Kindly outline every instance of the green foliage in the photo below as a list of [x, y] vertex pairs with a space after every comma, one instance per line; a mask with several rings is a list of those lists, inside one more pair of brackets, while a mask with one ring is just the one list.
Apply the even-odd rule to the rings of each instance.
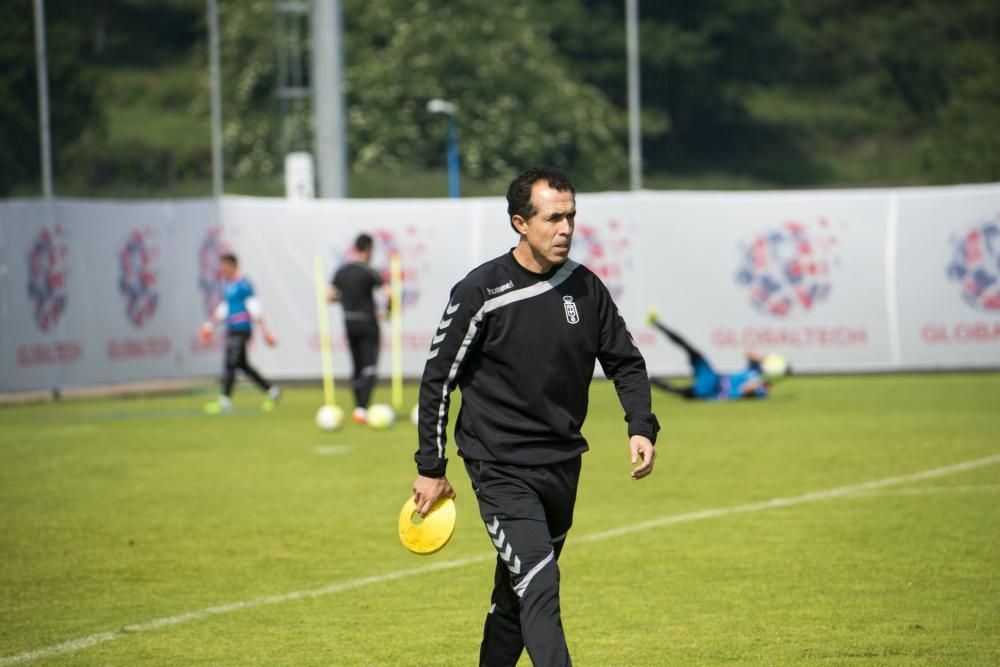
[[188, 67], [160, 68], [154, 75], [149, 70], [116, 68], [104, 78], [104, 89], [109, 97], [119, 102], [107, 109], [106, 122], [102, 127], [90, 128], [82, 134], [74, 145], [63, 152], [61, 161], [63, 174], [60, 183], [60, 192], [100, 193], [116, 197], [130, 188], [147, 195], [156, 193], [156, 184], [184, 183], [201, 184], [185, 194], [208, 195], [211, 165], [208, 114], [192, 113], [196, 106]]
[[[208, 148], [203, 146], [185, 150], [181, 147], [152, 145], [142, 140], [121, 140], [100, 148], [88, 142], [82, 143], [67, 151], [63, 163], [70, 175], [82, 177], [80, 181], [64, 178], [68, 187], [73, 190], [92, 192], [103, 190], [112, 194], [119, 185], [129, 183], [146, 184], [206, 181], [209, 173], [211, 155]], [[202, 195], [209, 194], [203, 188], [198, 194]]]
[[507, 180], [525, 165], [544, 162], [571, 165], [578, 178], [595, 183], [621, 175], [625, 164], [622, 117], [599, 92], [580, 82], [576, 73], [562, 60], [524, 2], [498, 3], [488, 0], [465, 0], [443, 4], [424, 1], [393, 0], [380, 3], [348, 3], [349, 11], [357, 11], [357, 34], [375, 37], [349, 43], [350, 125], [360, 167], [414, 163], [427, 167], [443, 162], [445, 120], [426, 111], [427, 100], [444, 98], [458, 105], [462, 168], [475, 177], [499, 177]]
[[[281, 173], [283, 158], [277, 154], [277, 104], [275, 93], [277, 83], [274, 32], [275, 17], [274, 3], [267, 0], [239, 1], [225, 0], [219, 3], [220, 42], [223, 94], [223, 137], [227, 174], [239, 179], [250, 175], [265, 178]], [[208, 113], [209, 79], [206, 69], [201, 79], [203, 86], [199, 109]]]
[[956, 86], [950, 99], [938, 114], [937, 125], [932, 132], [928, 146], [925, 150], [925, 158], [936, 180], [940, 182], [1000, 181], [1000, 138], [997, 131], [1000, 125], [1000, 67], [995, 61], [990, 70], [980, 74], [963, 78]]
[[37, 121], [36, 117], [37, 95], [34, 83], [35, 72], [33, 54], [20, 47], [23, 43], [33, 43], [34, 36], [32, 23], [23, 17], [30, 16], [30, 2], [24, 0], [19, 7], [12, 3], [0, 4], [0, 89], [7, 92], [0, 96], [0, 141], [5, 148], [0, 153], [0, 195], [6, 195], [15, 183], [22, 180], [33, 180], [38, 171]]
[[[967, 182], [999, 180], [1000, 4], [990, 0], [902, 0], [890, 3], [832, 0], [700, 0], [640, 3], [643, 148], [647, 182], [661, 186], [729, 187], [852, 186]], [[510, 1], [343, 0], [349, 161], [361, 183], [351, 195], [379, 194], [370, 183], [391, 182], [385, 194], [421, 196], [424, 176], [445, 164], [446, 118], [427, 112], [426, 101], [439, 96], [458, 104], [462, 176], [480, 191], [500, 192], [512, 173], [529, 163], [552, 162], [569, 168], [583, 190], [625, 188], [626, 73], [624, 3], [601, 0]], [[49, 56], [57, 191], [74, 194], [209, 191], [208, 79], [203, 0], [48, 0]], [[220, 0], [225, 172], [230, 192], [281, 193], [282, 152], [313, 149], [309, 100], [289, 102], [283, 128], [276, 94], [278, 21], [275, 0]], [[31, 0], [0, 2], [0, 136], [6, 149], [0, 157], [0, 195], [32, 191], [39, 171]], [[306, 54], [310, 37], [307, 17], [299, 24]]]
[[1000, 6], [987, 0], [966, 0], [944, 3], [933, 0], [912, 0], [896, 3], [841, 2], [825, 0], [807, 3], [787, 2], [781, 23], [791, 46], [790, 95], [799, 92], [809, 96], [814, 107], [840, 108], [846, 113], [828, 118], [836, 125], [810, 119], [811, 127], [791, 126], [802, 135], [820, 137], [835, 133], [848, 142], [892, 146], [903, 138], [913, 143], [911, 171], [927, 181], [946, 182], [984, 181], [1000, 179], [1000, 135], [990, 130], [997, 122], [997, 91], [1000, 84]]
[[[757, 161], [751, 173], [767, 165], [760, 157], [780, 159], [793, 150], [785, 137], [751, 115], [745, 101], [748, 89], [780, 80], [785, 70], [783, 37], [776, 27], [782, 10], [776, 0], [716, 0], [709, 2], [662, 3], [640, 2], [640, 57], [644, 134], [643, 157], [649, 168], [682, 171], [734, 166], [751, 159]], [[606, 3], [599, 0], [557, 0], [558, 18], [553, 24], [553, 34], [560, 50], [580, 66], [581, 75], [604, 91], [620, 109], [626, 108], [626, 77], [624, 3]]]
[[1000, 125], [1000, 7], [996, 3], [980, 0], [970, 1], [955, 9], [955, 16], [942, 28], [948, 86], [948, 96], [936, 111], [925, 158], [936, 180], [943, 182], [956, 181], [1000, 181], [1000, 132], [995, 131]]
[[[0, 196], [7, 196], [17, 184], [40, 184], [40, 164], [37, 73], [35, 61], [35, 30], [32, 0], [12, 0], [0, 4], [0, 92], [0, 159]], [[72, 146], [85, 127], [101, 123], [101, 117], [97, 101], [94, 72], [83, 63], [84, 47], [82, 37], [74, 22], [76, 5], [70, 0], [52, 0], [46, 3], [48, 83], [52, 148], [55, 176], [59, 173], [63, 151]]]
[[158, 66], [185, 57], [192, 43], [200, 39], [204, 31], [203, 18], [206, 7], [206, 0], [92, 0], [85, 2], [77, 2], [74, 12], [82, 33], [91, 40], [90, 55], [94, 62], [104, 65], [118, 65], [130, 67]]
[[[444, 160], [446, 120], [427, 111], [428, 100], [441, 97], [457, 104], [462, 170], [474, 178], [507, 180], [526, 164], [546, 162], [574, 165], [574, 172], [582, 182], [597, 183], [622, 176], [625, 166], [623, 117], [599, 91], [579, 81], [570, 64], [563, 60], [530, 15], [527, 2], [497, 3], [490, 0], [466, 0], [446, 4], [403, 0], [345, 2], [347, 114], [351, 161], [359, 172], [378, 170], [399, 172], [410, 167], [438, 167]], [[226, 149], [234, 176], [268, 176], [281, 169], [277, 146], [273, 3], [262, 1], [224, 3], [222, 47], [226, 86]]]
[[[415, 429], [405, 420], [382, 433], [348, 424], [336, 433], [320, 433], [311, 419], [323, 396], [319, 385], [289, 388], [275, 412], [260, 413], [261, 393], [241, 383], [231, 416], [206, 417], [200, 407], [215, 394], [54, 403], [0, 408], [0, 660], [103, 632], [117, 637], [24, 665], [468, 665], [475, 662], [492, 580], [494, 556], [460, 460], [449, 443], [451, 479], [459, 495], [455, 537], [440, 554], [423, 558], [406, 553], [397, 540], [395, 520], [414, 479]], [[792, 378], [764, 402], [692, 404], [657, 393], [653, 405], [663, 425], [654, 475], [640, 482], [629, 481], [625, 424], [610, 381], [594, 381], [585, 433], [592, 448], [585, 455], [574, 524], [560, 561], [563, 619], [574, 660], [579, 665], [996, 665], [1000, 660], [1000, 534], [996, 529], [1000, 463], [809, 502], [760, 504], [996, 456], [998, 373]], [[249, 600], [259, 603], [187, 617], [190, 613]], [[689, 519], [643, 529], [640, 524], [686, 515]], [[178, 622], [137, 629], [129, 627], [174, 616]], [[630, 527], [640, 529], [600, 539], [600, 533]], [[349, 388], [340, 384], [340, 405], [350, 405]], [[327, 592], [288, 598], [288, 593], [326, 588]], [[387, 401], [390, 389], [382, 384], [374, 398]], [[416, 398], [416, 386], [406, 386], [407, 406]], [[394, 572], [399, 578], [365, 582]]]

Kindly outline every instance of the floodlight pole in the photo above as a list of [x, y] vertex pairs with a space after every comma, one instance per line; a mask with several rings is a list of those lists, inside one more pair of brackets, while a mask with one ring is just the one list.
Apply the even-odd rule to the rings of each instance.
[[460, 197], [459, 169], [459, 158], [457, 138], [457, 117], [453, 114], [449, 115], [448, 130], [448, 161], [449, 183], [449, 197], [454, 198]]
[[629, 144], [630, 186], [632, 190], [638, 190], [642, 188], [642, 159], [640, 105], [640, 73], [639, 50], [638, 11], [638, 0], [625, 0], [626, 21], [627, 57], [628, 103], [629, 115]]
[[222, 197], [223, 191], [222, 114], [218, 15], [217, 0], [207, 0], [207, 9], [209, 48], [210, 89], [211, 123], [212, 169], [213, 197]]
[[459, 165], [457, 114], [457, 106], [450, 102], [435, 98], [428, 102], [427, 109], [432, 113], [441, 113], [447, 115], [448, 119], [447, 148], [447, 161], [449, 181], [449, 197], [454, 198], [460, 197]]
[[46, 48], [46, 34], [44, 0], [34, 0], [34, 11], [37, 81], [38, 89], [38, 104], [41, 173], [43, 196], [47, 199], [51, 199], [53, 195], [52, 172], [52, 156], [50, 131], [49, 99]]
[[340, 0], [311, 0], [312, 74], [314, 120], [314, 150], [317, 160], [318, 193], [321, 198], [343, 198], [348, 194], [347, 131], [343, 79], [343, 36]]

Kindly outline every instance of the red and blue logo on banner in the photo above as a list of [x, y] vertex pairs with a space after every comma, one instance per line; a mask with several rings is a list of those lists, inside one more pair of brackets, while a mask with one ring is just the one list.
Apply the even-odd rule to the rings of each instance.
[[223, 283], [220, 273], [220, 256], [229, 250], [222, 238], [222, 231], [221, 226], [213, 226], [207, 232], [198, 250], [198, 272], [197, 285], [201, 295], [203, 313], [207, 317], [211, 317], [222, 298]]
[[67, 267], [68, 249], [63, 237], [61, 227], [57, 225], [50, 229], [46, 227], [42, 229], [32, 243], [28, 253], [28, 263], [29, 267], [27, 291], [32, 304], [35, 323], [43, 331], [49, 331], [59, 321], [67, 306]]
[[583, 264], [602, 279], [615, 302], [620, 300], [625, 290], [625, 272], [630, 244], [623, 225], [619, 220], [611, 219], [603, 229], [588, 224], [578, 224], [573, 237], [574, 249]]
[[156, 290], [157, 274], [153, 266], [158, 250], [149, 244], [148, 240], [152, 235], [152, 231], [148, 228], [142, 231], [134, 229], [129, 235], [124, 245], [118, 254], [119, 266], [119, 290], [125, 300], [125, 311], [127, 319], [133, 326], [140, 328], [155, 315], [158, 303], [158, 294]]
[[996, 222], [986, 222], [974, 227], [954, 241], [954, 252], [952, 260], [947, 269], [948, 276], [961, 285], [963, 300], [976, 309], [990, 311], [1000, 311], [1000, 225]]
[[832, 287], [831, 279], [832, 251], [838, 240], [828, 233], [829, 223], [820, 219], [818, 231], [811, 230], [803, 223], [789, 222], [755, 237], [742, 250], [742, 261], [736, 275], [737, 283], [747, 286], [753, 306], [759, 311], [775, 317], [785, 317], [795, 313], [808, 312], [828, 298]]
[[[421, 239], [418, 228], [411, 225], [400, 233], [391, 230], [377, 229], [372, 234], [374, 242], [372, 259], [370, 265], [382, 278], [385, 284], [391, 284], [391, 255], [399, 254], [401, 261], [401, 306], [413, 306], [419, 301], [421, 284], [421, 266], [426, 260], [427, 244]], [[356, 252], [352, 243], [345, 251], [335, 251], [334, 272], [346, 264], [356, 260]]]

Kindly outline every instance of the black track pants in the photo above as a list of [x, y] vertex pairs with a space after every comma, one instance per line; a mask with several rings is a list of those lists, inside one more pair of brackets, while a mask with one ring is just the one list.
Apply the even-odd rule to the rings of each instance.
[[346, 331], [353, 364], [353, 387], [356, 407], [367, 408], [369, 404], [376, 378], [376, 371], [380, 342], [380, 334], [378, 324], [374, 321], [364, 321], [346, 320]]
[[580, 456], [568, 461], [550, 465], [527, 467], [483, 461], [465, 461], [488, 534], [498, 553], [491, 605], [485, 624], [479, 665], [489, 667], [514, 667], [525, 647], [535, 667], [561, 667], [571, 664], [560, 615], [558, 558], [571, 525], [581, 464]]
[[249, 364], [246, 349], [251, 335], [249, 331], [238, 330], [227, 332], [225, 343], [224, 368], [222, 382], [222, 393], [226, 396], [231, 396], [237, 370], [241, 370], [249, 378], [263, 390], [268, 390], [271, 385], [256, 369]]

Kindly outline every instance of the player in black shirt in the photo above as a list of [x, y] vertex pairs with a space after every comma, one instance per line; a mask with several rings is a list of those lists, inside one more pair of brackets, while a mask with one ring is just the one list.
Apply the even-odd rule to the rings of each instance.
[[367, 234], [360, 234], [355, 241], [356, 259], [340, 268], [333, 277], [328, 293], [328, 301], [334, 302], [338, 301], [342, 304], [346, 331], [353, 362], [353, 385], [355, 404], [352, 419], [355, 423], [364, 424], [367, 420], [367, 411], [375, 381], [380, 342], [379, 327], [373, 295], [373, 289], [386, 287], [380, 274], [369, 265], [373, 250], [373, 238]]
[[415, 455], [418, 474], [413, 486], [418, 513], [425, 514], [438, 499], [455, 493], [446, 476], [445, 445], [450, 393], [457, 385], [462, 391], [462, 406], [455, 424], [455, 439], [469, 476], [490, 538], [498, 551], [492, 606], [486, 620], [480, 658], [480, 665], [515, 665], [525, 647], [536, 666], [570, 665], [560, 614], [558, 558], [571, 525], [582, 453], [589, 447], [580, 431], [587, 413], [589, 387], [597, 360], [614, 384], [626, 416], [633, 479], [640, 479], [652, 472], [658, 423], [651, 411], [650, 387], [643, 359], [604, 284], [592, 271], [568, 258], [575, 222], [575, 188], [566, 173], [550, 167], [524, 172], [512, 182], [507, 195], [510, 223], [521, 239], [513, 250], [476, 268], [455, 286], [431, 345], [422, 380], [419, 401], [419, 447]]

